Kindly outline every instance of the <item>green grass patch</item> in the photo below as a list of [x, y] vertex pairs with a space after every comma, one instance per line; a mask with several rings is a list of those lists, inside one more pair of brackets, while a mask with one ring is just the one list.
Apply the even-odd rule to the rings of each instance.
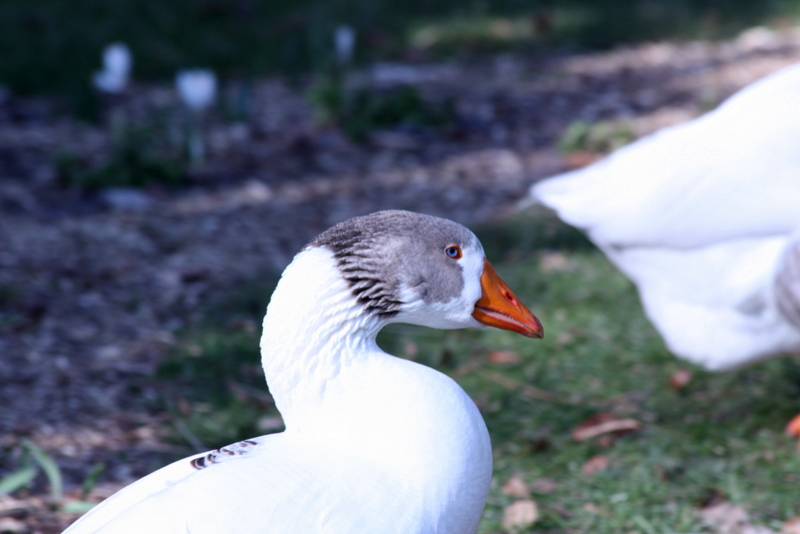
[[[541, 213], [492, 223], [477, 229], [490, 259], [506, 282], [545, 324], [545, 340], [537, 341], [494, 329], [443, 331], [405, 325], [391, 325], [378, 336], [381, 346], [397, 356], [409, 355], [456, 378], [481, 408], [491, 434], [495, 456], [495, 477], [480, 532], [499, 531], [504, 508], [514, 500], [499, 489], [514, 474], [531, 484], [544, 478], [556, 483], [550, 492], [534, 494], [542, 515], [530, 532], [656, 533], [704, 531], [696, 512], [713, 494], [748, 509], [752, 522], [778, 528], [781, 522], [800, 512], [800, 461], [795, 442], [783, 435], [783, 425], [797, 412], [800, 395], [800, 362], [789, 357], [764, 362], [737, 372], [712, 374], [672, 357], [643, 314], [633, 285], [576, 231]], [[190, 417], [184, 419], [197, 435], [214, 447], [228, 440], [250, 437], [262, 418], [276, 413], [226, 386], [231, 380], [264, 390], [257, 355], [258, 331], [228, 332], [210, 327], [186, 336], [183, 349], [166, 366], [189, 389], [182, 393], [206, 422], [204, 428]], [[641, 428], [623, 437], [575, 442], [570, 435], [575, 427], [600, 412], [640, 421]], [[513, 351], [520, 356], [517, 364], [491, 364], [486, 356], [493, 350]], [[668, 381], [677, 369], [690, 369], [694, 376], [685, 387], [675, 390]], [[597, 455], [607, 458], [608, 468], [591, 475], [583, 472], [586, 462]], [[517, 386], [525, 384], [553, 394], [550, 400], [536, 399]], [[243, 315], [259, 321], [263, 308], [242, 303]], [[226, 308], [235, 316], [236, 303]]]
[[564, 153], [580, 151], [586, 151], [600, 153], [609, 153], [631, 142], [635, 139], [634, 133], [628, 125], [623, 122], [601, 121], [590, 123], [584, 120], [576, 120], [569, 125], [561, 136], [558, 142], [559, 150]]
[[268, 272], [247, 287], [240, 287], [221, 298], [209, 303], [205, 320], [200, 326], [183, 333], [179, 347], [162, 362], [157, 373], [163, 385], [162, 394], [166, 406], [173, 415], [175, 426], [175, 440], [199, 449], [220, 447], [233, 442], [282, 429], [275, 421], [279, 415], [270, 397], [261, 366], [259, 347], [260, 327], [267, 303], [278, 279]]

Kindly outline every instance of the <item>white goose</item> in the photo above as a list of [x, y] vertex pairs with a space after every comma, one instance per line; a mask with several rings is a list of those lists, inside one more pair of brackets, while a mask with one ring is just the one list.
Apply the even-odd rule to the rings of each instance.
[[532, 187], [531, 196], [555, 210], [564, 221], [585, 230], [596, 245], [637, 285], [645, 311], [674, 354], [714, 370], [724, 370], [767, 357], [800, 350], [800, 63], [779, 71], [741, 90], [712, 112], [693, 121], [658, 132], [616, 152], [592, 166], [539, 182]]
[[489, 325], [541, 338], [542, 325], [510, 291], [485, 258], [482, 246], [472, 232], [451, 221], [403, 211], [387, 211], [348, 220], [319, 235], [294, 258], [279, 282], [267, 310], [261, 344], [263, 366], [272, 394], [285, 422], [285, 432], [259, 437], [175, 462], [129, 486], [93, 509], [65, 531], [71, 534], [100, 532], [115, 533], [474, 533], [487, 497], [492, 467], [491, 447], [485, 424], [471, 399], [453, 380], [433, 369], [383, 353], [375, 343], [377, 332], [389, 322], [402, 322], [448, 329]]

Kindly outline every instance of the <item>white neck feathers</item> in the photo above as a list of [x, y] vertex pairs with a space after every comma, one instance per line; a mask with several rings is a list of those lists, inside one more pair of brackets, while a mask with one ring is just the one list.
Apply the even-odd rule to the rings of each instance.
[[374, 339], [383, 323], [380, 319], [368, 316], [352, 294], [347, 282], [340, 276], [333, 254], [327, 248], [315, 247], [300, 252], [285, 271], [274, 292], [264, 319], [261, 343], [262, 363], [269, 387], [288, 429], [303, 419], [301, 413], [320, 405], [328, 382], [338, 374], [341, 367], [379, 351]]

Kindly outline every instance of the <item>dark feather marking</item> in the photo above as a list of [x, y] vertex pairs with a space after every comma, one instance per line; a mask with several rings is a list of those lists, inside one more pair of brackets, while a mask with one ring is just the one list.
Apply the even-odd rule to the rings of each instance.
[[191, 460], [191, 465], [195, 468], [199, 470], [234, 457], [243, 456], [252, 451], [257, 444], [255, 440], [244, 440], [210, 452], [204, 456], [199, 457]]
[[[342, 277], [346, 280], [352, 293], [369, 314], [387, 318], [397, 315], [404, 304], [401, 299], [401, 286], [415, 288], [426, 302], [431, 301], [445, 302], [459, 295], [463, 287], [461, 268], [457, 263], [445, 259], [443, 251], [446, 246], [456, 243], [465, 246], [477, 243], [473, 234], [461, 225], [444, 219], [403, 211], [383, 211], [345, 221], [329, 229], [310, 242], [307, 247], [324, 247], [332, 251]], [[412, 268], [423, 270], [424, 275], [411, 269], [408, 258], [422, 260]]]

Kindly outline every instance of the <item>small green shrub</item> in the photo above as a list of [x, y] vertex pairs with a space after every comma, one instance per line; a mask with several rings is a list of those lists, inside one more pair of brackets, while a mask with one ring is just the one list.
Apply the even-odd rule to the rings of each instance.
[[309, 99], [316, 108], [319, 122], [337, 124], [349, 138], [361, 142], [365, 141], [371, 131], [389, 129], [401, 127], [415, 129], [434, 129], [446, 126], [454, 121], [456, 117], [454, 102], [450, 99], [438, 103], [426, 101], [419, 89], [411, 85], [401, 85], [389, 88], [364, 87], [356, 89], [347, 89], [344, 85], [343, 77], [339, 72], [324, 77], [320, 83], [309, 92]]
[[179, 186], [185, 181], [189, 161], [180, 146], [170, 141], [161, 128], [151, 125], [126, 127], [119, 133], [110, 154], [95, 164], [84, 158], [69, 154], [60, 155], [55, 162], [62, 184], [88, 191], [93, 191], [108, 187], [143, 187], [153, 184], [161, 184], [169, 186]]
[[635, 139], [633, 131], [625, 123], [606, 121], [601, 121], [594, 123], [590, 123], [584, 120], [577, 120], [570, 124], [560, 138], [558, 144], [560, 151], [564, 153], [583, 151], [609, 153], [629, 143]]

